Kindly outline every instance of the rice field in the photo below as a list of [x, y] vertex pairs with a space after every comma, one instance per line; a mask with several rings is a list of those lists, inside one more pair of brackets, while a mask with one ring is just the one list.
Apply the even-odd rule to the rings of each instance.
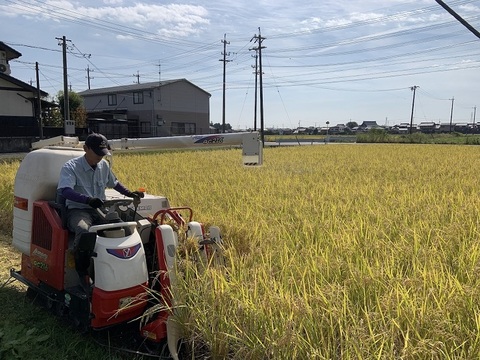
[[[200, 271], [188, 262], [180, 265], [182, 280], [175, 291], [178, 315], [193, 349], [198, 352], [209, 352], [212, 359], [475, 359], [480, 357], [480, 290], [479, 197], [477, 171], [480, 167], [480, 148], [476, 146], [432, 145], [331, 144], [323, 146], [307, 146], [264, 149], [264, 166], [257, 168], [242, 167], [240, 150], [122, 154], [114, 155], [114, 170], [120, 180], [130, 188], [145, 187], [150, 193], [167, 195], [174, 206], [188, 205], [193, 208], [196, 220], [222, 228], [228, 267]], [[15, 163], [1, 165], [0, 194], [2, 221], [11, 221], [10, 213]], [[1, 227], [10, 232], [12, 226], [5, 222]]]

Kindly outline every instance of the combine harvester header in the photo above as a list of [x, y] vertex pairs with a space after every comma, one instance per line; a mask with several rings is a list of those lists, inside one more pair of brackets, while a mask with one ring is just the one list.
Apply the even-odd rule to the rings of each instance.
[[[263, 146], [258, 132], [242, 132], [238, 133], [214, 134], [184, 136], [164, 137], [132, 138], [108, 139], [111, 150], [129, 150], [133, 149], [137, 150], [146, 149], [188, 149], [218, 147], [241, 146], [243, 158], [243, 164], [247, 166], [259, 166], [263, 164]], [[79, 141], [77, 137], [59, 136], [52, 138], [39, 141], [31, 144], [33, 150], [51, 146], [74, 147], [81, 147], [84, 143]]]

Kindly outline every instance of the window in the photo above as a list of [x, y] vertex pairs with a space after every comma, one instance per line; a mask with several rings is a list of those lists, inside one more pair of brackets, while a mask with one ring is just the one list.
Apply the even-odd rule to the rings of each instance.
[[108, 94], [108, 105], [111, 106], [117, 105], [117, 98], [116, 94]]
[[150, 134], [151, 132], [151, 123], [149, 122], [142, 122], [140, 123], [141, 129], [141, 133], [144, 134]]
[[196, 133], [196, 124], [194, 123], [186, 123], [185, 126], [185, 134], [188, 135], [195, 135]]
[[196, 134], [196, 124], [194, 123], [188, 123], [172, 122], [171, 131], [172, 135], [192, 135]]
[[143, 92], [134, 92], [133, 95], [133, 103], [136, 104], [142, 104], [144, 103]]

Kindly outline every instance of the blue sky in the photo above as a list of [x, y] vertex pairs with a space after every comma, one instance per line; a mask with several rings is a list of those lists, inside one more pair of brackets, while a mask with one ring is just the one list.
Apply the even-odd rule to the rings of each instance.
[[[253, 127], [255, 86], [253, 48], [259, 45], [251, 40], [256, 34], [264, 37], [262, 50], [264, 113], [266, 127], [324, 126], [328, 120], [331, 125], [353, 121], [375, 120], [379, 124], [392, 125], [410, 121], [412, 98], [411, 86], [416, 86], [414, 122], [449, 122], [453, 105], [453, 122], [471, 122], [479, 102], [480, 66], [480, 41], [433, 0], [388, 0], [318, 1], [312, 4], [291, 0], [184, 1], [70, 0], [0, 0], [0, 40], [22, 53], [22, 57], [11, 63], [11, 75], [25, 82], [35, 81], [35, 62], [39, 63], [41, 88], [53, 96], [63, 89], [62, 54], [57, 38], [64, 36], [69, 40], [67, 60], [71, 90], [79, 92], [87, 89], [87, 66], [91, 71], [91, 88], [96, 88], [162, 80], [185, 78], [211, 93], [211, 122], [222, 122], [223, 40], [226, 36], [226, 122], [237, 128]], [[480, 31], [480, 0], [444, 0], [450, 6], [473, 26]], [[480, 121], [480, 108], [475, 119]]]

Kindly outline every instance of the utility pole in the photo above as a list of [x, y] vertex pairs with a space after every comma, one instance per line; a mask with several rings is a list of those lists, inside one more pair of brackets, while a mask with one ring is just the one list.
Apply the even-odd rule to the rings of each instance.
[[86, 68], [87, 74], [87, 76], [86, 76], [88, 84], [88, 90], [92, 89], [91, 88], [90, 80], [95, 78], [90, 76], [90, 72], [92, 72], [95, 70], [90, 70], [88, 64], [87, 66], [87, 70]]
[[39, 133], [40, 139], [43, 139], [43, 131], [42, 112], [41, 101], [40, 90], [39, 73], [39, 69], [38, 62], [36, 62], [35, 65], [36, 73], [37, 93], [37, 116], [39, 127]]
[[463, 25], [471, 32], [480, 39], [480, 32], [479, 32], [465, 20], [452, 9], [446, 4], [441, 0], [434, 0], [448, 12]]
[[415, 86], [417, 85], [411, 87], [412, 92], [413, 90], [413, 95], [412, 104], [411, 113], [410, 126], [409, 133], [412, 134], [413, 124], [414, 111], [415, 99], [416, 89], [420, 86]]
[[158, 67], [159, 83], [159, 97], [158, 101], [161, 108], [162, 105], [162, 90], [161, 73], [161, 64], [159, 59]]
[[63, 71], [64, 93], [64, 131], [66, 135], [71, 135], [75, 134], [75, 122], [70, 120], [69, 97], [68, 82], [67, 59], [67, 53], [66, 55], [67, 47], [67, 42], [72, 40], [67, 40], [65, 36], [61, 38], [56, 38], [59, 42], [62, 47], [63, 59]]
[[220, 42], [222, 42], [224, 46], [224, 50], [221, 54], [223, 55], [223, 59], [218, 60], [223, 62], [223, 93], [222, 114], [222, 133], [225, 133], [225, 121], [226, 99], [226, 64], [232, 60], [226, 60], [226, 56], [228, 56], [231, 54], [226, 52], [226, 45], [231, 43], [226, 41], [226, 34], [224, 34], [224, 39]]
[[257, 98], [258, 98], [257, 94], [257, 90], [258, 86], [257, 87], [258, 77], [258, 55], [256, 54], [254, 55], [255, 61], [255, 65], [253, 66], [255, 70], [254, 75], [255, 73], [255, 89], [254, 94], [255, 92], [254, 107], [254, 131], [257, 131]]
[[139, 81], [140, 78], [139, 71], [137, 71], [137, 74], [133, 74], [133, 76], [137, 78], [137, 79], [136, 83], [139, 84], [140, 84], [140, 79]]
[[449, 99], [451, 102], [450, 120], [450, 132], [452, 132], [452, 127], [453, 115], [454, 101], [454, 97], [451, 98], [453, 99]]
[[262, 57], [262, 52], [261, 50], [265, 48], [261, 43], [267, 38], [261, 37], [260, 26], [259, 29], [259, 34], [254, 36], [251, 41], [255, 39], [255, 42], [258, 42], [258, 46], [252, 49], [258, 51], [259, 61], [259, 69], [260, 103], [260, 119], [261, 137], [262, 143], [264, 146], [264, 117], [263, 94], [263, 80]]

